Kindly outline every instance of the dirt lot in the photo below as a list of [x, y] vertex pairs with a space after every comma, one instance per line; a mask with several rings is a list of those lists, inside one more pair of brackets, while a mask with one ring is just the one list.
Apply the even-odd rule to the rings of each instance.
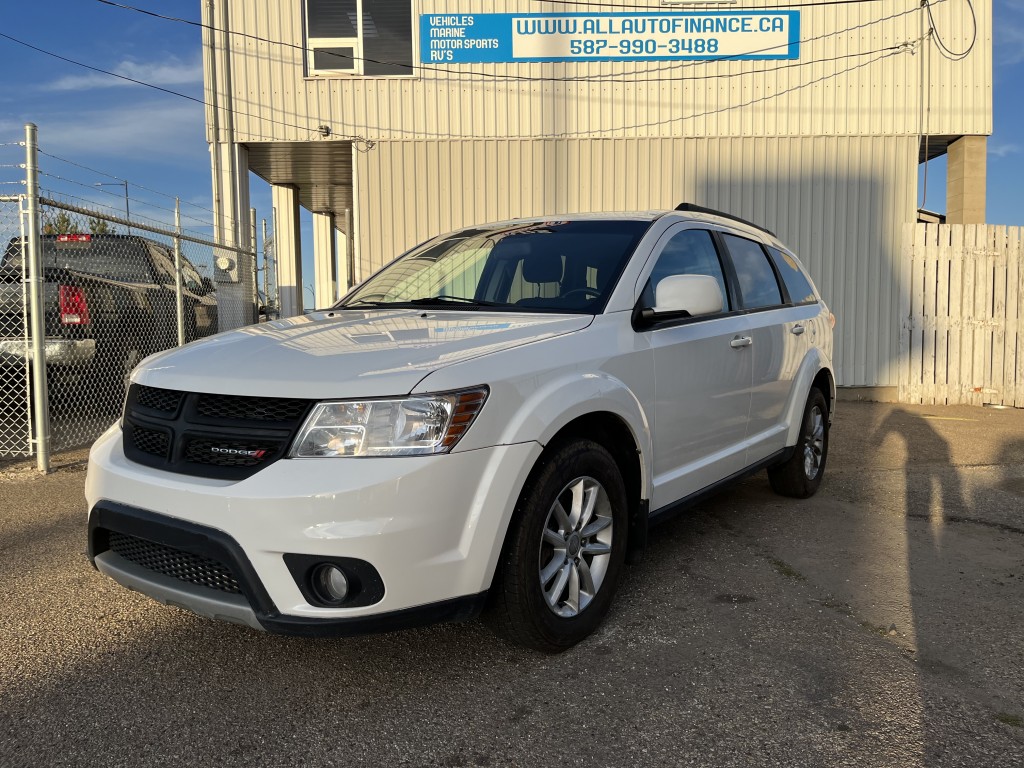
[[201, 619], [124, 590], [92, 570], [85, 558], [84, 453], [60, 455], [55, 473], [42, 478], [27, 464], [0, 464], [0, 766], [166, 765], [723, 766], [1024, 766], [1024, 411], [840, 403], [825, 482], [818, 496], [804, 503], [775, 497], [762, 473], [654, 532], [645, 561], [629, 569], [611, 614], [598, 635], [562, 656], [543, 656], [508, 646], [475, 622], [344, 641], [281, 638]]

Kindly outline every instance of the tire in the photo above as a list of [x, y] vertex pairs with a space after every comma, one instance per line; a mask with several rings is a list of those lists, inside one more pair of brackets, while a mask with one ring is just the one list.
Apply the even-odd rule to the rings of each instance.
[[608, 450], [590, 440], [576, 439], [546, 452], [534, 469], [519, 498], [502, 553], [486, 617], [498, 633], [519, 645], [550, 653], [564, 651], [587, 637], [597, 628], [610, 607], [624, 561], [628, 519], [625, 487], [619, 470]]
[[818, 490], [824, 474], [828, 453], [829, 430], [827, 401], [819, 389], [812, 387], [809, 393], [796, 446], [792, 456], [783, 463], [768, 469], [769, 480], [774, 491], [780, 495], [797, 498], [808, 498]]

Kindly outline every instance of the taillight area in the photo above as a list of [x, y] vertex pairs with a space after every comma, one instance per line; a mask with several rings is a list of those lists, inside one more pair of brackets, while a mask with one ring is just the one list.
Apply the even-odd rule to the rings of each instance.
[[59, 304], [61, 323], [65, 325], [88, 325], [90, 321], [89, 311], [84, 291], [80, 287], [60, 285], [59, 290]]

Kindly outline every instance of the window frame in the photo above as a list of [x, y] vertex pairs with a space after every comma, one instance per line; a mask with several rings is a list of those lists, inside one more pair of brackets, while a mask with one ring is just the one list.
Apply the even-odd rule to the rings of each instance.
[[[417, 21], [418, 17], [416, 0], [410, 0], [410, 68], [407, 74], [386, 74], [380, 75], [366, 74], [364, 70], [364, 6], [370, 0], [357, 0], [357, 38], [314, 37], [310, 36], [309, 9], [309, 0], [302, 0], [301, 9], [302, 32], [304, 45], [304, 76], [309, 79], [388, 78], [407, 79], [419, 77], [418, 67], [419, 45], [417, 30]], [[329, 48], [353, 48], [352, 69], [319, 69], [315, 67], [315, 51]]]
[[[747, 314], [751, 311], [739, 308], [738, 295], [736, 288], [736, 276], [729, 253], [721, 237], [722, 232], [711, 222], [687, 221], [666, 230], [656, 244], [637, 284], [637, 296], [632, 315], [632, 325], [635, 331], [644, 332], [657, 330]], [[721, 312], [688, 317], [672, 315], [648, 319], [642, 318], [642, 310], [654, 308], [645, 306], [644, 296], [651, 277], [668, 244], [678, 235], [690, 231], [700, 231], [708, 233], [719, 261], [727, 294], [723, 296], [725, 308]]]
[[[784, 292], [787, 302], [785, 306], [808, 306], [821, 303], [816, 286], [803, 266], [793, 253], [777, 246], [762, 246], [768, 256], [770, 262], [776, 272], [777, 278]], [[807, 282], [812, 291], [814, 298], [810, 300], [794, 301], [791, 293], [775, 257], [772, 253], [773, 249], [781, 255], [793, 258], [801, 275]]]
[[[738, 311], [744, 314], [749, 314], [774, 310], [794, 306], [789, 296], [788, 291], [774, 261], [763, 243], [748, 236], [748, 235], [727, 230], [719, 230], [718, 234], [722, 249], [726, 253], [737, 302]], [[742, 292], [739, 287], [739, 279], [732, 253], [725, 239], [726, 235], [752, 243], [758, 246], [770, 269], [779, 291], [780, 304], [756, 307], [744, 307]]]

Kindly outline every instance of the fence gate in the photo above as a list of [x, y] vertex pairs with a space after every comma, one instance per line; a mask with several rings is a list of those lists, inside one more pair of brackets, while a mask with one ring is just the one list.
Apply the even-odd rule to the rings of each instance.
[[900, 402], [928, 404], [993, 404], [1024, 407], [1024, 283], [1022, 228], [984, 225], [907, 224], [904, 235], [899, 384]]

